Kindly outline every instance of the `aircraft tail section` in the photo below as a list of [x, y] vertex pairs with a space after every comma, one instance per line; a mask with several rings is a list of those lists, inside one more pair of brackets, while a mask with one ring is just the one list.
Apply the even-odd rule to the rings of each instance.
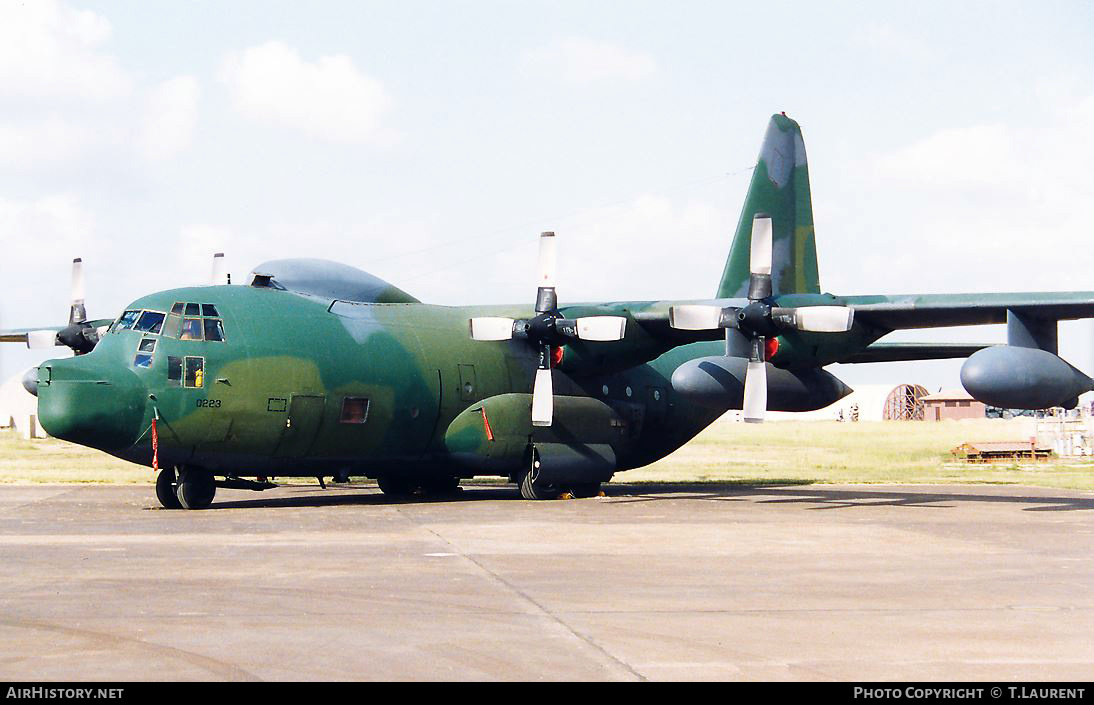
[[749, 258], [753, 219], [758, 212], [771, 215], [773, 232], [772, 295], [795, 293], [820, 293], [817, 258], [806, 153], [799, 124], [780, 113], [771, 117], [716, 296], [720, 298], [739, 298], [747, 296], [749, 284]]

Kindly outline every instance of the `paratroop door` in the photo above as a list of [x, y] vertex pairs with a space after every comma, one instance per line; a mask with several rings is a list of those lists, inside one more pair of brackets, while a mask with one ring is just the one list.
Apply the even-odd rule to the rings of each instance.
[[322, 419], [326, 397], [313, 395], [292, 395], [284, 429], [275, 455], [279, 457], [301, 457], [307, 454], [315, 441]]

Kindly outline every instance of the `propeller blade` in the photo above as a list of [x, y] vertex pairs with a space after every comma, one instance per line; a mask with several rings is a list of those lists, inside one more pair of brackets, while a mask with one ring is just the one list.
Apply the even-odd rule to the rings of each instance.
[[84, 278], [82, 258], [75, 258], [72, 263], [71, 290], [70, 301], [71, 299], [69, 323], [84, 323], [87, 319], [85, 301], [85, 282]]
[[754, 216], [750, 249], [750, 271], [754, 274], [770, 275], [772, 270], [772, 218], [765, 214], [759, 213]]
[[811, 332], [846, 332], [852, 328], [854, 316], [854, 309], [848, 307], [832, 306], [814, 306], [796, 308], [796, 326], [799, 330]]
[[539, 270], [536, 312], [540, 314], [557, 309], [556, 278], [557, 244], [554, 232], [543, 232], [540, 237], [539, 254]]
[[501, 341], [511, 339], [513, 335], [514, 319], [501, 317], [479, 317], [469, 319], [470, 338], [477, 341]]
[[607, 316], [594, 316], [590, 317], [583, 317], [576, 319], [577, 327], [577, 335], [579, 339], [591, 341], [616, 341], [624, 338], [627, 319], [623, 317]]
[[36, 331], [29, 331], [26, 335], [26, 344], [29, 349], [41, 349], [53, 347], [57, 345], [57, 335], [56, 331], [50, 330], [38, 330]]
[[214, 253], [213, 258], [210, 285], [215, 286], [220, 285], [225, 283], [225, 275], [224, 252]]
[[772, 292], [772, 278], [771, 280], [773, 238], [771, 217], [766, 214], [759, 213], [754, 216], [750, 247], [750, 277], [748, 297], [752, 302], [768, 298]]
[[552, 372], [550, 368], [539, 368], [536, 373], [532, 397], [532, 426], [543, 427], [551, 426], [553, 421], [553, 389]]
[[758, 423], [763, 421], [767, 406], [767, 396], [768, 390], [767, 383], [766, 364], [762, 361], [751, 361], [747, 364], [742, 408], [743, 412], [743, 421], [750, 423]]
[[669, 315], [670, 326], [675, 329], [686, 330], [712, 330], [720, 327], [722, 312], [721, 307], [706, 305], [685, 305], [670, 306]]

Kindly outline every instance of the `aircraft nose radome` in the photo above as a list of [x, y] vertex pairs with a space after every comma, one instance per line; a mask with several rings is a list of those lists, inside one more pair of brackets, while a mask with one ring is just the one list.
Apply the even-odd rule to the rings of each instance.
[[33, 396], [37, 396], [38, 392], [38, 367], [34, 367], [27, 370], [22, 379], [22, 384], [25, 390]]
[[133, 445], [139, 439], [145, 414], [146, 392], [139, 379], [131, 370], [97, 363], [89, 355], [70, 359], [52, 361], [43, 366], [49, 368], [47, 373], [38, 375], [40, 380], [50, 380], [38, 384], [39, 418], [44, 429], [53, 437], [109, 451], [123, 449]]

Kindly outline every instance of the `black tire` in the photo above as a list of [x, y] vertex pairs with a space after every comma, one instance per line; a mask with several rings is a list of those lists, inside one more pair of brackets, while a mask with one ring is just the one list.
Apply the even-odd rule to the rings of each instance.
[[571, 495], [576, 498], [591, 498], [599, 495], [601, 487], [601, 483], [597, 482], [591, 482], [589, 483], [583, 483], [573, 484], [568, 488]]
[[534, 479], [534, 472], [529, 472], [524, 474], [519, 483], [520, 491], [522, 497], [527, 500], [542, 500], [557, 499], [561, 494], [561, 488], [557, 485], [545, 483]]
[[176, 495], [181, 507], [190, 510], [203, 509], [209, 506], [214, 498], [216, 489], [215, 481], [211, 472], [197, 468], [187, 468], [179, 472]]
[[387, 475], [377, 478], [377, 482], [381, 491], [388, 497], [397, 498], [406, 498], [412, 496], [417, 487], [417, 483], [404, 477]]
[[160, 470], [156, 480], [156, 496], [161, 505], [165, 509], [181, 509], [182, 507], [177, 495], [177, 488], [174, 468], [167, 468]]
[[429, 478], [422, 483], [422, 489], [426, 495], [441, 496], [450, 496], [456, 494], [459, 490], [460, 478], [455, 476], [441, 476]]

